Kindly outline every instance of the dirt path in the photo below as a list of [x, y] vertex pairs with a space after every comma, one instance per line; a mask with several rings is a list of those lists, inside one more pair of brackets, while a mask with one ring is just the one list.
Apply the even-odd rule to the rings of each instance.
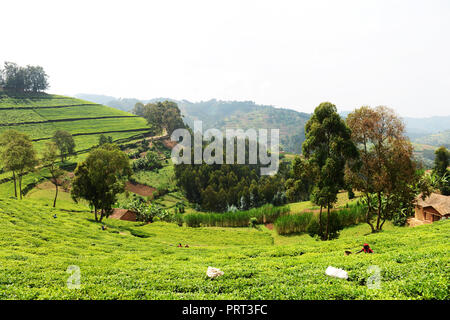
[[155, 188], [140, 184], [135, 184], [128, 181], [125, 188], [128, 191], [138, 194], [142, 196], [151, 196], [156, 189]]

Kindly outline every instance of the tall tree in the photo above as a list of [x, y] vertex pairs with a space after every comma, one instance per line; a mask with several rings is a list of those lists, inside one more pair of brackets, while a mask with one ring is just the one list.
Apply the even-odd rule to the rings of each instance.
[[58, 180], [65, 172], [57, 165], [58, 154], [58, 150], [57, 145], [53, 142], [47, 142], [45, 150], [44, 150], [42, 162], [44, 166], [48, 168], [52, 178], [50, 181], [54, 184], [55, 188], [55, 195], [53, 203], [53, 207], [55, 208], [58, 194]]
[[351, 139], [351, 132], [345, 123], [338, 114], [335, 105], [328, 102], [323, 102], [315, 110], [313, 115], [306, 124], [305, 129], [305, 133], [306, 139], [302, 146], [303, 152], [305, 156], [317, 169], [315, 199], [317, 199], [318, 204], [327, 208], [327, 221], [325, 233], [321, 235], [323, 240], [328, 240], [330, 233], [330, 210], [337, 199], [337, 195], [339, 191], [344, 185], [344, 170], [347, 161], [358, 157], [357, 149]]
[[176, 103], [169, 101], [163, 101], [165, 102], [150, 103], [145, 105], [142, 109], [142, 111], [140, 111], [140, 105], [136, 107], [135, 113], [136, 112], [142, 112], [143, 116], [147, 121], [154, 129], [156, 134], [159, 134], [165, 132], [170, 135], [175, 129], [185, 127], [184, 123], [182, 119], [181, 113]]
[[144, 104], [140, 102], [136, 103], [132, 111], [132, 113], [138, 116], [144, 116]]
[[113, 142], [113, 138], [110, 136], [106, 136], [102, 134], [101, 134], [99, 138], [99, 146], [100, 146], [104, 144], [108, 143], [112, 144]]
[[12, 172], [14, 183], [15, 196], [17, 197], [17, 181], [19, 186], [19, 194], [21, 200], [22, 198], [22, 176], [28, 171], [34, 171], [38, 163], [35, 150], [34, 150], [31, 139], [26, 135], [14, 130], [7, 130], [0, 136], [1, 152], [1, 156], [5, 169]]
[[75, 142], [72, 135], [68, 132], [63, 130], [57, 130], [52, 138], [55, 143], [57, 146], [60, 152], [61, 161], [64, 162], [66, 158], [70, 155], [74, 154], [75, 146]]
[[450, 195], [450, 172], [448, 168], [450, 164], [449, 162], [450, 156], [450, 152], [443, 146], [435, 150], [434, 170], [433, 168], [434, 174], [438, 177], [439, 183], [438, 181], [438, 186], [440, 190], [443, 195]]
[[[352, 132], [352, 139], [358, 147], [360, 155], [359, 165], [347, 170], [346, 175], [348, 182], [355, 188], [363, 193], [367, 207], [366, 221], [374, 232], [380, 231], [385, 221], [404, 208], [409, 207], [414, 199], [414, 188], [420, 177], [417, 173], [416, 164], [413, 159], [413, 149], [411, 144], [404, 134], [404, 124], [397, 116], [392, 109], [382, 106], [372, 108], [364, 106], [349, 114], [346, 121]], [[376, 220], [372, 221], [375, 215]]]
[[95, 219], [98, 221], [97, 213], [100, 209], [100, 223], [104, 217], [107, 216], [112, 212], [112, 207], [117, 199], [117, 194], [124, 192], [124, 182], [132, 173], [129, 162], [128, 156], [123, 152], [114, 144], [105, 144], [92, 150], [85, 161], [79, 164], [76, 169], [71, 192], [72, 197], [76, 202], [80, 199], [85, 199], [94, 207]]
[[46, 90], [49, 86], [48, 80], [48, 76], [44, 70], [41, 66], [33, 66], [29, 65], [25, 68], [20, 66], [15, 63], [11, 62], [5, 62], [4, 68], [0, 70], [1, 77], [3, 80], [3, 86], [7, 89], [16, 91], [21, 92], [26, 91], [30, 91], [37, 92]]

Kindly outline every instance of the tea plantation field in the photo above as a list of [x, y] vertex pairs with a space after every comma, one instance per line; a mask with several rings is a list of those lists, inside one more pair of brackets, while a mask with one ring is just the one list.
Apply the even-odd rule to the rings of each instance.
[[0, 133], [9, 129], [14, 129], [27, 134], [34, 140], [37, 151], [41, 151], [47, 140], [51, 138], [56, 130], [64, 130], [70, 132], [74, 137], [76, 144], [76, 151], [84, 150], [91, 147], [97, 143], [100, 134], [111, 135], [114, 140], [125, 139], [150, 130], [144, 119], [113, 108], [74, 98], [47, 94], [15, 96], [3, 94], [0, 98]]
[[[109, 219], [105, 220], [106, 230], [93, 221], [89, 208], [60, 200], [56, 210], [37, 200], [26, 199], [22, 201], [0, 196], [0, 299], [450, 299], [449, 248], [450, 220], [413, 228], [397, 227], [388, 224], [383, 232], [369, 235], [369, 227], [363, 224], [343, 230], [339, 239], [326, 242], [318, 241], [307, 235], [280, 236], [263, 226], [256, 228], [192, 228], [161, 222], [144, 225], [140, 223]], [[72, 265], [80, 267], [80, 288], [69, 289], [66, 284], [71, 274], [66, 271]], [[379, 266], [381, 280], [379, 289], [368, 288], [369, 266]], [[350, 279], [344, 280], [327, 277], [324, 272], [329, 265], [347, 270]], [[375, 254], [344, 255], [345, 250], [356, 251], [365, 242], [369, 242]], [[205, 276], [208, 265], [224, 270], [224, 275], [211, 281]], [[189, 248], [177, 248], [178, 243], [189, 244]]]

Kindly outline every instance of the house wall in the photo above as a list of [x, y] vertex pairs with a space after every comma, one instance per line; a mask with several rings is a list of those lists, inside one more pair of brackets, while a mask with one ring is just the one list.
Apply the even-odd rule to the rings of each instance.
[[415, 218], [422, 221], [424, 220], [423, 209], [423, 208], [419, 206], [415, 206]]
[[427, 208], [423, 208], [424, 215], [425, 221], [427, 221], [431, 222], [440, 220], [441, 216], [434, 208], [430, 207], [425, 207]]

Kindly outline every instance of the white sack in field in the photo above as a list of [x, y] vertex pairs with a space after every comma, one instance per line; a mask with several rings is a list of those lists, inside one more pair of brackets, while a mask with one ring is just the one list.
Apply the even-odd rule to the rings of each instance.
[[326, 269], [325, 273], [326, 275], [339, 278], [342, 279], [348, 279], [348, 275], [347, 272], [341, 269], [330, 266]]
[[224, 274], [224, 272], [217, 268], [211, 267], [209, 266], [206, 272], [206, 275], [211, 278], [215, 278]]

